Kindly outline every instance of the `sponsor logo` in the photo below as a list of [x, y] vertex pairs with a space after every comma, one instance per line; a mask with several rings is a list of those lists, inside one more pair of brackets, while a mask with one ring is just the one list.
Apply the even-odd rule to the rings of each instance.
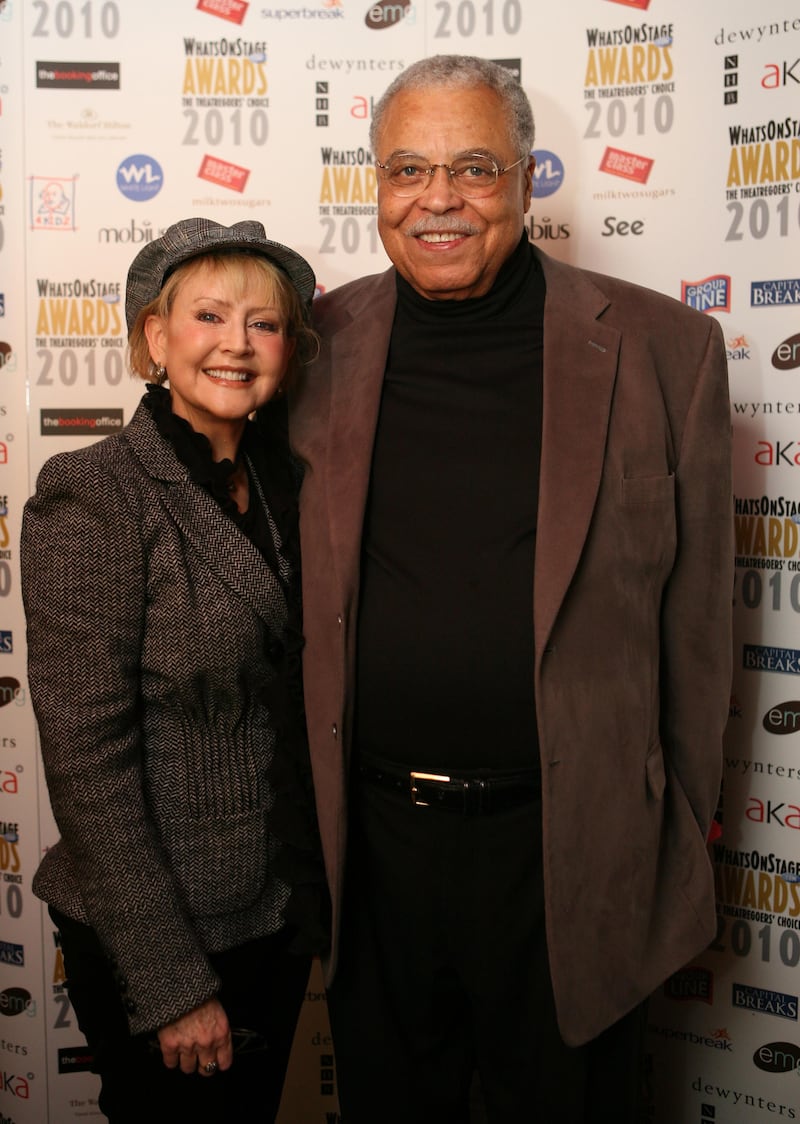
[[611, 147], [606, 147], [598, 170], [643, 184], [647, 181], [654, 162], [652, 159], [634, 154]]
[[732, 1005], [737, 1008], [741, 1008], [760, 1013], [796, 1021], [797, 1017], [798, 999], [793, 995], [737, 983], [732, 983]]
[[9, 343], [5, 341], [0, 341], [0, 370], [6, 369], [10, 371], [15, 370], [16, 366], [13, 349]]
[[800, 367], [800, 332], [786, 339], [777, 346], [771, 358], [772, 365], [779, 370], [793, 370]]
[[22, 967], [25, 964], [24, 945], [5, 941], [0, 941], [0, 964], [5, 964]]
[[550, 218], [546, 216], [538, 219], [532, 214], [525, 219], [525, 225], [529, 240], [533, 242], [544, 240], [553, 240], [568, 239], [570, 235], [569, 224], [565, 223], [554, 224]]
[[680, 1030], [674, 1028], [649, 1024], [647, 1029], [650, 1034], [657, 1034], [663, 1038], [719, 1050], [733, 1052], [733, 1046], [730, 1036], [725, 1028], [718, 1028], [709, 1035], [698, 1034], [692, 1031]]
[[604, 229], [600, 232], [602, 237], [610, 237], [618, 234], [619, 235], [625, 237], [629, 235], [640, 236], [644, 230], [644, 220], [619, 220], [614, 216], [607, 216], [604, 221], [603, 225]]
[[13, 1017], [23, 1014], [33, 1018], [36, 1013], [36, 1005], [29, 991], [20, 987], [9, 987], [0, 992], [0, 1014], [9, 1017]]
[[40, 88], [79, 89], [120, 89], [120, 66], [118, 62], [64, 62], [42, 61], [36, 63], [36, 86]]
[[25, 700], [25, 693], [19, 681], [12, 677], [0, 677], [0, 707], [6, 706], [13, 702], [17, 705], [23, 705]]
[[757, 1048], [753, 1055], [753, 1062], [756, 1067], [769, 1073], [784, 1073], [794, 1069], [800, 1069], [800, 1047], [793, 1043], [779, 1041], [771, 1042]]
[[58, 1074], [89, 1072], [95, 1058], [86, 1045], [70, 1048], [64, 1047], [58, 1049]]
[[613, 2], [629, 7], [645, 10], [649, 9], [650, 0], [610, 0]]
[[416, 22], [416, 11], [411, 0], [378, 0], [378, 2], [370, 6], [365, 15], [365, 25], [372, 30], [382, 30], [396, 25], [406, 20], [410, 23]]
[[726, 358], [730, 361], [734, 361], [747, 360], [751, 358], [750, 344], [744, 335], [740, 335], [731, 338], [726, 341]]
[[744, 644], [742, 667], [747, 670], [766, 671], [788, 674], [800, 674], [800, 650], [771, 646]]
[[250, 173], [249, 169], [206, 155], [203, 159], [197, 174], [199, 178], [238, 192], [243, 192]]
[[784, 735], [800, 732], [800, 701], [793, 700], [780, 703], [769, 708], [763, 717], [762, 724], [764, 728], [769, 734]]
[[5, 294], [0, 291], [0, 316], [5, 316]]
[[800, 278], [796, 279], [782, 279], [751, 282], [751, 296], [750, 303], [752, 307], [759, 307], [793, 305], [800, 305]]
[[30, 224], [32, 229], [42, 230], [75, 231], [76, 176], [68, 177], [42, 177], [33, 175], [29, 177], [29, 194]]
[[102, 136], [102, 140], [124, 140], [131, 129], [131, 120], [120, 120], [116, 118], [104, 118], [92, 108], [86, 107], [75, 116], [59, 119], [52, 115], [48, 117], [46, 124], [51, 133], [60, 140], [85, 140], [89, 135]]
[[765, 73], [761, 80], [761, 86], [765, 89], [776, 89], [794, 84], [800, 84], [800, 57], [791, 62], [783, 61], [779, 63], [767, 64], [765, 68]]
[[30, 1089], [28, 1081], [25, 1077], [8, 1072], [4, 1070], [0, 1069], [0, 1092], [4, 1092], [21, 1100], [25, 1100], [29, 1099], [30, 1093]]
[[678, 1001], [699, 1001], [709, 1004], [713, 1003], [713, 973], [709, 969], [696, 965], [687, 967], [673, 974], [663, 985], [663, 993], [666, 998]]
[[751, 822], [785, 827], [795, 830], [800, 830], [800, 808], [796, 805], [782, 801], [774, 803], [770, 798], [765, 802], [758, 797], [750, 796], [748, 800], [748, 806], [745, 810], [745, 815]]
[[731, 289], [731, 276], [719, 274], [694, 282], [681, 281], [681, 300], [690, 307], [701, 312], [730, 311]]
[[563, 185], [565, 174], [564, 166], [559, 156], [551, 151], [542, 149], [532, 151], [536, 161], [534, 169], [532, 193], [534, 198], [545, 198], [555, 193]]
[[150, 242], [164, 233], [165, 228], [153, 227], [149, 219], [145, 219], [138, 223], [132, 218], [127, 225], [116, 227], [104, 227], [98, 228], [98, 242], [109, 244], [123, 244], [138, 245]]
[[161, 166], [153, 157], [143, 154], [135, 154], [126, 158], [117, 168], [116, 179], [118, 189], [125, 197], [135, 202], [147, 201], [155, 196], [163, 187], [163, 172]]
[[0, 630], [0, 653], [9, 654], [13, 652], [13, 633], [9, 630]]
[[738, 55], [727, 55], [724, 59], [724, 70], [723, 85], [724, 89], [723, 102], [726, 105], [734, 105], [738, 103]]
[[245, 0], [198, 0], [197, 6], [198, 10], [240, 25], [243, 21], [249, 5]]
[[89, 409], [83, 410], [62, 408], [60, 409], [41, 409], [40, 414], [40, 434], [44, 436], [87, 435], [92, 436], [115, 433], [121, 430], [124, 423], [122, 409], [112, 408], [104, 410], [100, 409], [96, 410]]

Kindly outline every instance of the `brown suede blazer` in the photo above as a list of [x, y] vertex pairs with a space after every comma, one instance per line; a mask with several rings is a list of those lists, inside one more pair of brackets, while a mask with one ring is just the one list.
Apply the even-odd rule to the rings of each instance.
[[[544, 411], [534, 596], [535, 684], [543, 779], [544, 867], [549, 955], [560, 1027], [569, 1045], [584, 1043], [620, 1017], [705, 946], [716, 931], [712, 874], [705, 842], [719, 789], [722, 736], [729, 704], [733, 562], [729, 408], [723, 339], [718, 323], [664, 296], [616, 279], [582, 271], [539, 254], [547, 285], [544, 319]], [[307, 469], [300, 502], [305, 634], [305, 694], [321, 831], [337, 924], [346, 844], [346, 775], [350, 747], [361, 534], [377, 415], [395, 304], [395, 273], [394, 269], [338, 288], [314, 303], [323, 352], [292, 393], [292, 442]]]

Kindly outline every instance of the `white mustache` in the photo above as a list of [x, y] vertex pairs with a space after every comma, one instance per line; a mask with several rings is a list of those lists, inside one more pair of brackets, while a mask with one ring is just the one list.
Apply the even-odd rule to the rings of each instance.
[[477, 227], [465, 220], [454, 216], [426, 216], [418, 220], [405, 229], [404, 235], [412, 237], [427, 233], [450, 233], [468, 235], [476, 235], [480, 233]]

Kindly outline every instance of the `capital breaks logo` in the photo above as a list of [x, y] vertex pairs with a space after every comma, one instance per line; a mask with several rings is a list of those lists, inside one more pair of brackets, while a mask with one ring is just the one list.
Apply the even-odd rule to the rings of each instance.
[[776, 307], [792, 305], [800, 306], [800, 278], [780, 279], [761, 281], [755, 281], [751, 283], [751, 296], [750, 303], [752, 307]]
[[76, 227], [75, 214], [76, 184], [77, 176], [65, 177], [45, 177], [33, 175], [29, 177], [29, 220], [30, 228], [35, 230], [62, 231], [74, 231]]
[[737, 983], [732, 983], [732, 1006], [738, 1008], [782, 1018], [797, 1021], [798, 1003], [798, 998], [793, 995]]

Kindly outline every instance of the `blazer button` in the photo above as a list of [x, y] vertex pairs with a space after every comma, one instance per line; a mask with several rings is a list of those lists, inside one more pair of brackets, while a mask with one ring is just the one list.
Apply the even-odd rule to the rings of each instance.
[[336, 723], [332, 724], [332, 736], [333, 736], [335, 740], [338, 736], [338, 726]]
[[124, 1007], [128, 1014], [135, 1014], [137, 1011], [137, 1006], [134, 1001], [129, 999], [124, 1002]]

